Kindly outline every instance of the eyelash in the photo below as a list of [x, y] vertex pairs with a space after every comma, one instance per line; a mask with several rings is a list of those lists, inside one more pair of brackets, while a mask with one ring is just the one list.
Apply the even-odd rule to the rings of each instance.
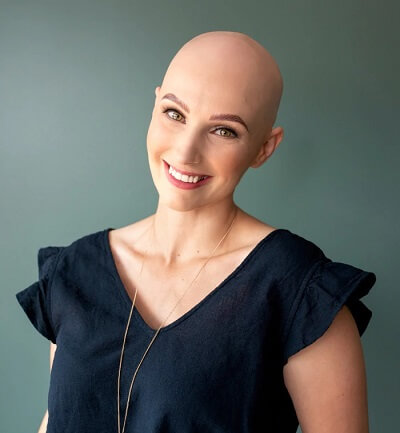
[[[220, 135], [220, 137], [230, 139], [239, 137], [238, 136], [238, 135], [233, 129], [220, 126], [222, 127], [218, 127], [214, 130], [223, 129], [224, 129], [235, 135], [232, 137], [227, 137]], [[169, 111], [174, 111], [180, 115], [180, 116], [184, 117], [179, 111], [174, 108], [168, 107], [170, 108], [167, 108], [162, 111], [163, 113], [167, 113]], [[177, 119], [174, 119], [168, 116], [168, 114], [165, 115], [171, 120], [174, 121]]]

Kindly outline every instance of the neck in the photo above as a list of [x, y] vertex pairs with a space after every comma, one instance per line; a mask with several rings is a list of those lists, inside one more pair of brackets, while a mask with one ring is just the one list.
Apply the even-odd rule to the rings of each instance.
[[214, 252], [215, 256], [222, 253], [229, 248], [229, 241], [239, 216], [239, 207], [231, 200], [184, 211], [177, 210], [160, 203], [153, 217], [153, 226], [149, 235], [152, 240], [152, 253], [160, 256], [165, 266], [178, 265], [201, 259], [205, 259], [210, 256], [221, 239], [227, 231], [235, 216], [235, 221], [227, 235]]

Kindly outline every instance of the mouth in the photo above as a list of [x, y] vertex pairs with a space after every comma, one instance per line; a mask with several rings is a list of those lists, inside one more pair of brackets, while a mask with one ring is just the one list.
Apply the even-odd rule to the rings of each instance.
[[173, 170], [183, 175], [192, 176], [194, 177], [197, 176], [200, 178], [204, 178], [213, 177], [208, 175], [200, 173], [192, 172], [185, 171], [170, 165], [167, 161], [163, 160], [167, 165], [169, 170], [172, 167]]
[[168, 170], [172, 170], [183, 175], [195, 177], [197, 176], [198, 177], [201, 179], [205, 179], [208, 177], [212, 177], [207, 174], [190, 172], [191, 171], [182, 170], [173, 166], [163, 159], [163, 160], [168, 167]]
[[184, 189], [190, 189], [197, 188], [209, 182], [212, 177], [208, 175], [204, 175], [182, 171], [178, 171], [179, 174], [177, 174], [173, 167], [168, 164], [165, 160], [163, 160], [164, 170], [168, 180], [174, 185], [179, 188]]

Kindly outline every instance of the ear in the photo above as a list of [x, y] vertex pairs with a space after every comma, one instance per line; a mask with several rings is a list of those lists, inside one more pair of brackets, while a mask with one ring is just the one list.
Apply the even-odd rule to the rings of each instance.
[[260, 149], [258, 153], [250, 167], [256, 168], [262, 165], [272, 154], [281, 142], [283, 138], [284, 132], [282, 126], [273, 128], [267, 141], [262, 144]]
[[157, 86], [155, 89], [155, 98], [154, 105], [152, 111], [152, 117], [155, 113], [155, 110], [157, 105], [157, 101], [159, 94], [160, 90], [160, 86]]

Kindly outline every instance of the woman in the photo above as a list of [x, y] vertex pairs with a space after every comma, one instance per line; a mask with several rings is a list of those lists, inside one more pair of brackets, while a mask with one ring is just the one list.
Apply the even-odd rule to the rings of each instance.
[[160, 196], [155, 214], [120, 229], [108, 228], [83, 237], [66, 246], [51, 246], [39, 249], [39, 280], [16, 296], [36, 328], [57, 347], [50, 382], [47, 432], [138, 432], [142, 433], [245, 432], [295, 433], [299, 422], [304, 433], [368, 432], [368, 422], [365, 369], [360, 338], [373, 314], [360, 300], [376, 282], [374, 273], [328, 259], [317, 245], [287, 229], [274, 227], [249, 215], [234, 203], [233, 192], [247, 169], [260, 167], [273, 153], [283, 138], [283, 128], [274, 126], [283, 88], [278, 65], [262, 45], [240, 32], [209, 32], [193, 38], [178, 51], [155, 93], [156, 98], [146, 142], [152, 178]]

